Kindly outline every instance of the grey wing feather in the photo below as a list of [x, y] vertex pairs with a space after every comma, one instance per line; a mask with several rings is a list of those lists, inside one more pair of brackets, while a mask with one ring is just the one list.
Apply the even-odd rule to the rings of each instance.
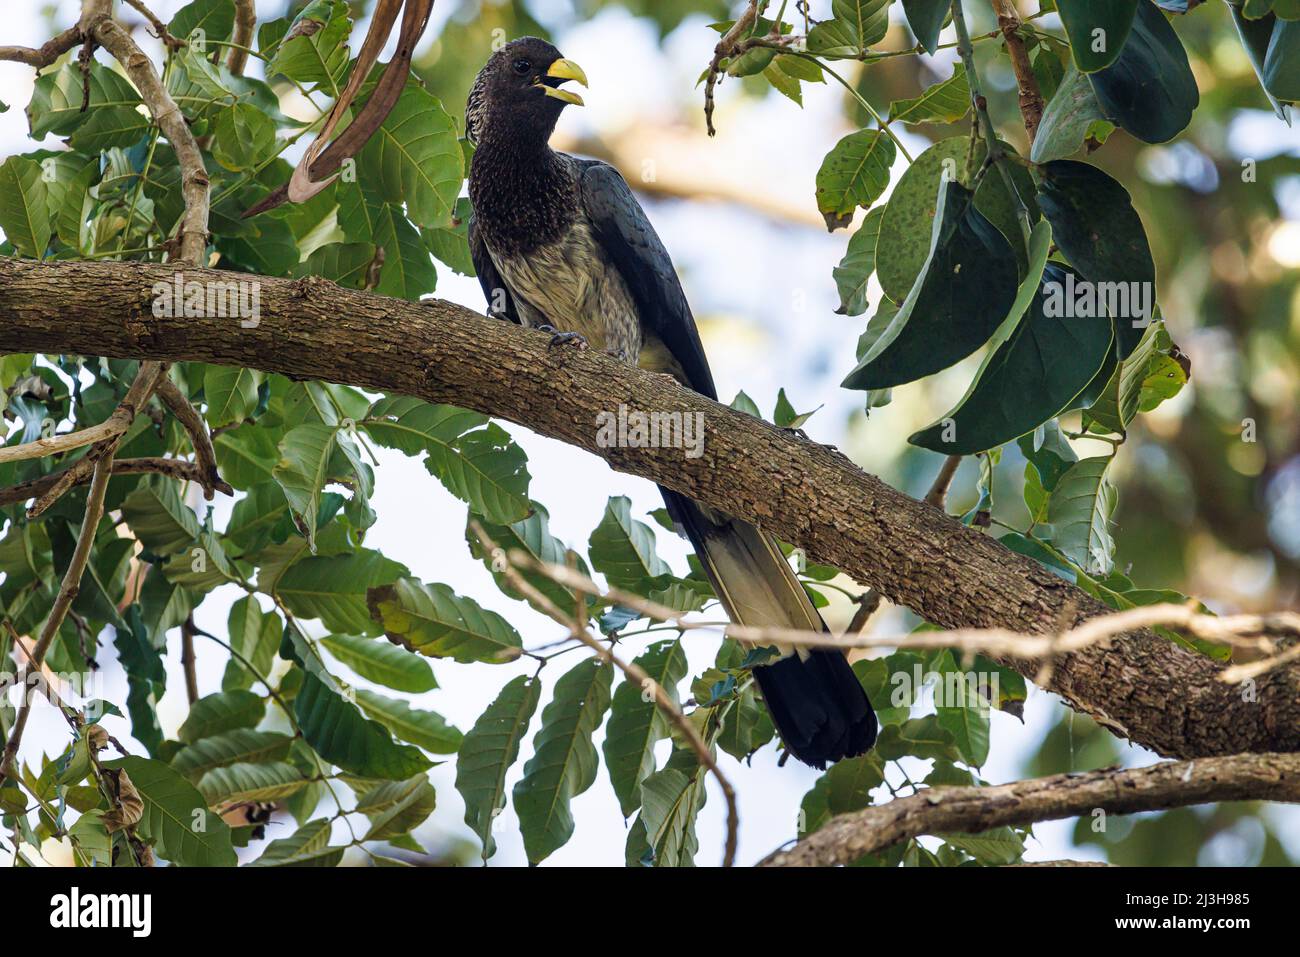
[[481, 287], [488, 303], [488, 315], [521, 325], [515, 301], [515, 296], [499, 273], [483, 239], [477, 228], [475, 217], [471, 215], [467, 229], [467, 234], [471, 257]]
[[582, 208], [604, 253], [618, 271], [634, 300], [641, 323], [661, 340], [680, 364], [692, 389], [716, 400], [716, 390], [692, 314], [668, 253], [629, 186], [616, 169], [600, 161], [580, 161], [582, 166], [579, 190]]

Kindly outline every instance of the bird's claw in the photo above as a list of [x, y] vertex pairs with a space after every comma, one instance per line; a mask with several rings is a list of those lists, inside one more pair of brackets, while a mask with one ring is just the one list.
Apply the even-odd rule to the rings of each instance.
[[553, 333], [552, 337], [548, 345], [549, 350], [561, 345], [568, 345], [585, 352], [589, 347], [587, 339], [578, 332], [561, 332], [550, 329], [543, 329], [543, 331], [549, 331]]

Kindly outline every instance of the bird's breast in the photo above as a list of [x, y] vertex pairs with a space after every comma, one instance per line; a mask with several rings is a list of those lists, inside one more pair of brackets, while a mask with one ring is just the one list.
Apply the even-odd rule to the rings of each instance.
[[586, 222], [578, 221], [558, 240], [515, 255], [493, 253], [493, 259], [506, 282], [520, 301], [521, 319], [529, 326], [549, 325], [560, 331], [580, 333], [595, 348], [608, 352], [630, 362], [636, 362], [642, 346], [641, 328], [634, 301], [616, 268], [604, 258]]

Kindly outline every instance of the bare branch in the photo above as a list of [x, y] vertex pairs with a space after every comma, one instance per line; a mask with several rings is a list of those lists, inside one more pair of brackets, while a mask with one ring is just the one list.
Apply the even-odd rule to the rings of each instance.
[[248, 56], [248, 49], [252, 43], [256, 21], [256, 16], [254, 0], [235, 0], [235, 19], [231, 46], [228, 53], [226, 65], [233, 75], [242, 75]]
[[213, 500], [215, 491], [220, 491], [227, 495], [233, 495], [234, 489], [219, 476], [213, 444], [205, 422], [177, 385], [168, 377], [159, 381], [158, 396], [187, 431], [195, 452], [195, 464], [199, 482], [207, 500]]
[[144, 17], [152, 27], [156, 37], [168, 47], [172, 49], [179, 49], [185, 47], [185, 41], [174, 36], [169, 32], [166, 26], [157, 15], [152, 12], [141, 0], [126, 0], [127, 3]]
[[1024, 40], [1019, 31], [1022, 23], [1014, 0], [992, 0], [992, 5], [996, 13], [999, 26], [1003, 34], [1018, 86], [1019, 106], [1023, 122], [1030, 144], [1034, 142], [1045, 107], [1044, 99], [1029, 60]]
[[[43, 497], [67, 481], [70, 488], [89, 482], [93, 469], [93, 464], [83, 468], [80, 464], [87, 461], [84, 457], [66, 469], [12, 486], [0, 489], [0, 507]], [[140, 457], [127, 459], [114, 459], [112, 463], [112, 475], [149, 474], [165, 475], [178, 480], [199, 483], [199, 470], [195, 463], [180, 459], [153, 457]], [[43, 509], [37, 510], [34, 505], [29, 511], [29, 518], [39, 514]], [[62, 487], [60, 494], [67, 489]]]
[[997, 827], [1074, 817], [1098, 810], [1122, 814], [1230, 800], [1300, 801], [1300, 753], [1276, 754], [1263, 753], [1163, 763], [1134, 770], [1109, 769], [1059, 775], [991, 787], [932, 788], [882, 805], [837, 817], [787, 850], [776, 852], [761, 862], [762, 866], [843, 866], [918, 835], [951, 832], [976, 833]]
[[0, 46], [0, 61], [17, 61], [41, 69], [50, 65], [62, 55], [82, 41], [83, 35], [79, 26], [74, 26], [62, 32], [38, 48], [31, 48], [16, 46]]
[[179, 228], [181, 260], [193, 265], [203, 265], [206, 260], [209, 206], [209, 181], [198, 145], [181, 111], [164, 86], [153, 64], [131, 37], [111, 16], [111, 0], [87, 0], [80, 26], [85, 34], [92, 37], [121, 63], [155, 121], [174, 149], [181, 171], [181, 191], [186, 206]]
[[944, 461], [932, 485], [924, 497], [923, 501], [940, 509], [944, 509], [949, 489], [963, 458], [959, 455], [950, 455]]
[[761, 12], [767, 5], [767, 0], [750, 0], [749, 5], [728, 31], [724, 34], [715, 47], [714, 53], [707, 69], [704, 98], [704, 109], [708, 136], [717, 135], [713, 124], [714, 94], [723, 59], [734, 55], [740, 42], [744, 36], [755, 24]]
[[689, 743], [701, 765], [713, 775], [723, 793], [727, 806], [728, 826], [723, 867], [734, 866], [738, 837], [738, 813], [734, 789], [718, 765], [708, 746], [666, 691], [635, 663], [625, 663], [611, 652], [608, 647], [592, 636], [586, 626], [585, 619], [563, 611], [517, 571], [517, 556], [524, 553], [513, 551], [508, 553], [497, 545], [476, 520], [471, 520], [470, 527], [489, 555], [495, 560], [503, 558], [504, 574], [514, 589], [525, 596], [552, 619], [568, 629], [571, 636], [588, 647], [602, 660], [615, 666], [632, 682], [644, 689], [650, 688], [660, 709]]

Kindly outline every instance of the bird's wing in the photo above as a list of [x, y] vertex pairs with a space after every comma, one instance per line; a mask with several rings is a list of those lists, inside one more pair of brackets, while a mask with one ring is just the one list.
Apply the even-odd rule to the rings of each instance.
[[507, 320], [516, 324], [521, 324], [515, 301], [515, 296], [499, 273], [483, 239], [477, 228], [475, 217], [471, 214], [467, 229], [468, 241], [472, 260], [478, 278], [488, 304], [488, 314], [493, 317]]
[[618, 271], [633, 299], [643, 326], [659, 338], [681, 366], [691, 388], [716, 400], [716, 390], [693, 317], [669, 255], [627, 183], [614, 167], [599, 161], [581, 161], [579, 187], [580, 203], [603, 253]]

